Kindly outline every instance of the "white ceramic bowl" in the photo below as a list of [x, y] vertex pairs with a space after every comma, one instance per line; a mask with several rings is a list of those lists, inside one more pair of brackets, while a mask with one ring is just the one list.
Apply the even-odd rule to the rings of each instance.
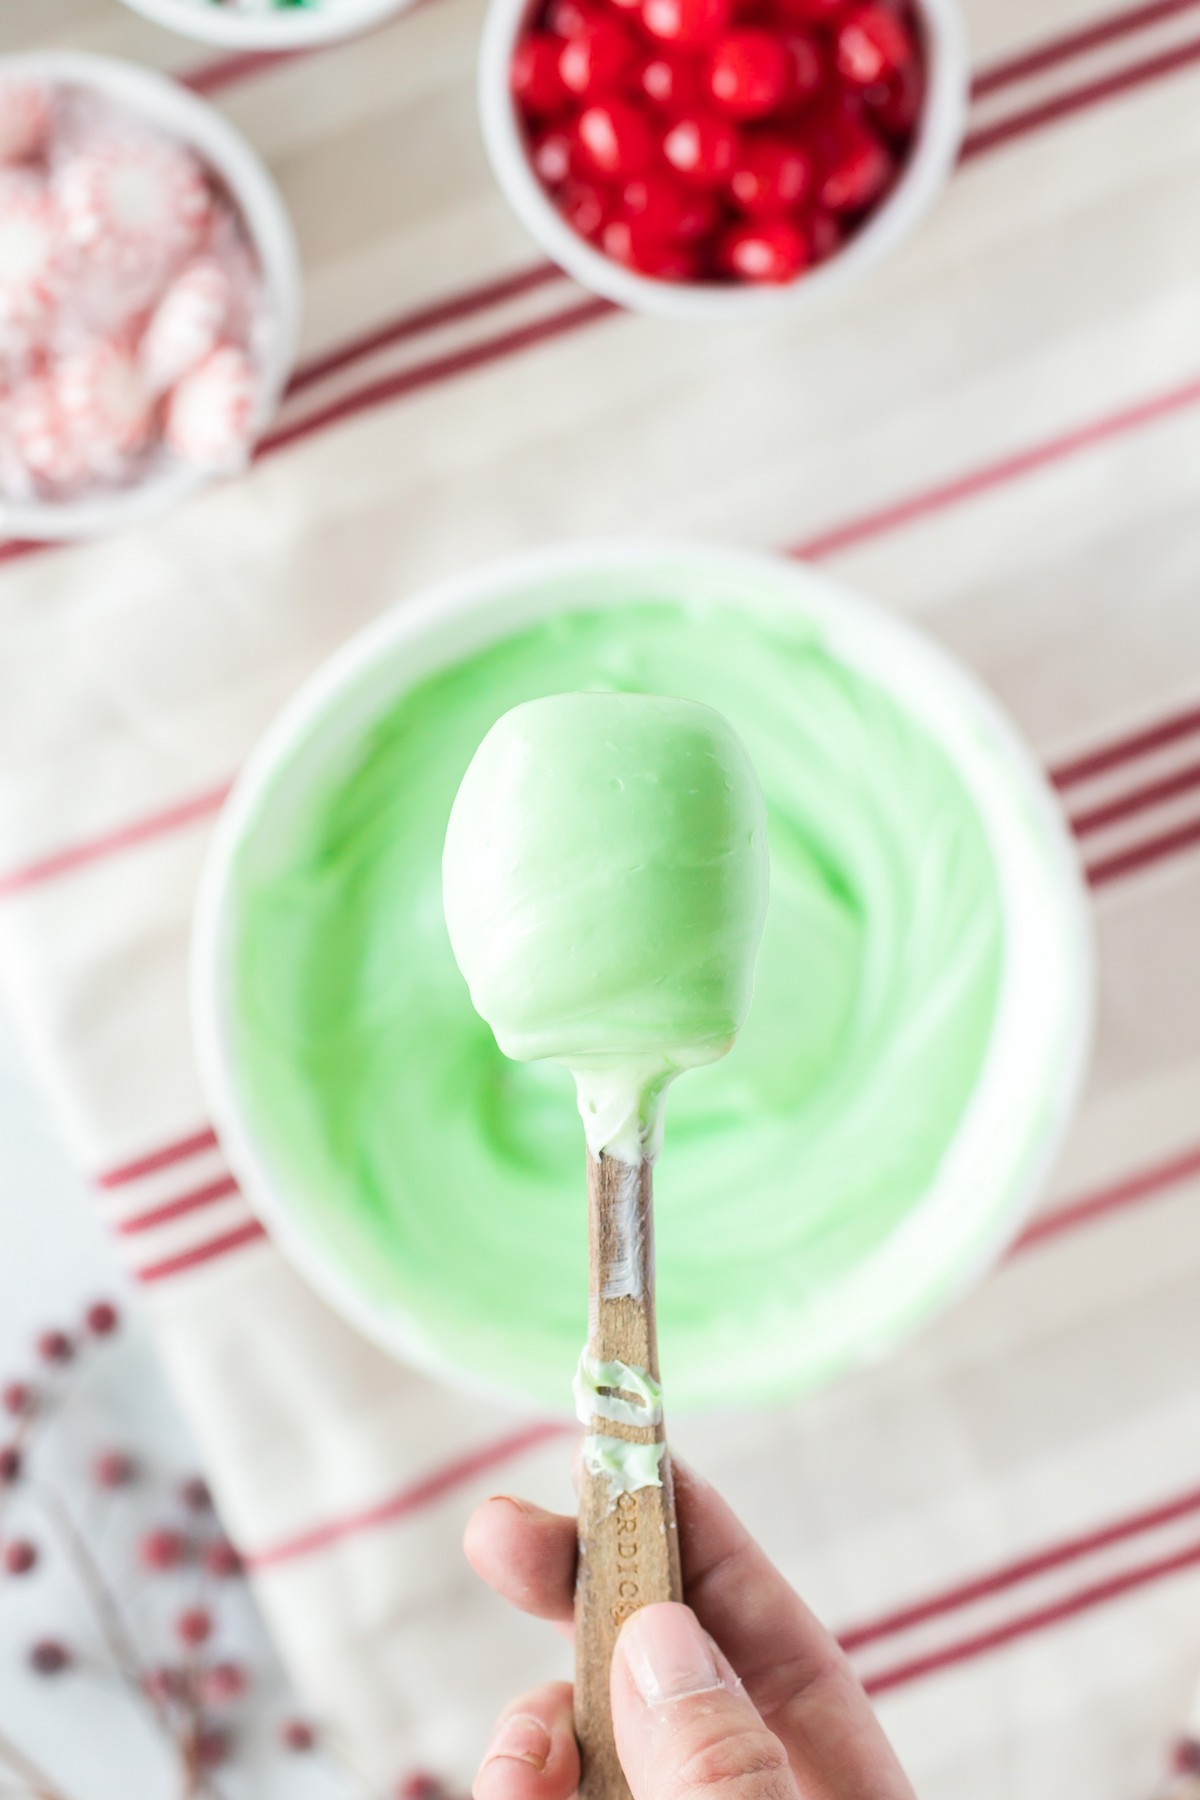
[[553, 260], [586, 287], [628, 309], [670, 318], [713, 322], [804, 308], [841, 290], [911, 233], [944, 187], [955, 164], [965, 125], [970, 73], [966, 35], [958, 0], [915, 0], [925, 29], [929, 87], [914, 149], [893, 191], [867, 222], [833, 257], [784, 286], [664, 282], [630, 271], [592, 246], [564, 221], [532, 168], [518, 110], [510, 91], [509, 70], [515, 45], [537, 0], [490, 0], [482, 37], [478, 73], [478, 97], [485, 144], [497, 179], [522, 222]]
[[[88, 54], [48, 52], [0, 58], [0, 79], [27, 79], [94, 89], [169, 136], [187, 144], [220, 175], [241, 212], [260, 261], [274, 326], [255, 435], [261, 435], [276, 411], [294, 363], [299, 333], [302, 284], [300, 261], [290, 220], [276, 185], [255, 152], [218, 112], [169, 78], [128, 63]], [[171, 465], [134, 486], [66, 502], [0, 503], [0, 535], [30, 540], [82, 539], [121, 530], [163, 512], [213, 480], [207, 472]]]
[[[944, 748], [978, 807], [994, 855], [1003, 909], [1006, 952], [996, 1019], [978, 1083], [931, 1190], [847, 1284], [846, 1318], [873, 1321], [868, 1332], [852, 1324], [815, 1367], [781, 1358], [766, 1395], [761, 1369], [747, 1371], [745, 1391], [777, 1398], [881, 1353], [953, 1298], [1001, 1253], [1029, 1215], [1076, 1101], [1090, 1044], [1093, 976], [1091, 927], [1075, 850], [1042, 772], [989, 695], [971, 675], [913, 627], [845, 591], [813, 568], [781, 558], [699, 546], [614, 543], [558, 549], [490, 566], [403, 603], [349, 643], [312, 677], [271, 726], [245, 768], [219, 820], [204, 873], [192, 941], [191, 1000], [199, 1063], [214, 1121], [241, 1187], [278, 1244], [320, 1291], [366, 1334], [399, 1356], [476, 1387], [482, 1373], [449, 1363], [402, 1315], [366, 1296], [328, 1254], [319, 1229], [302, 1220], [255, 1130], [234, 1048], [234, 972], [240, 921], [239, 882], [269, 876], [286, 858], [292, 819], [303, 816], [310, 789], [350, 759], [373, 723], [411, 684], [556, 611], [659, 600], [732, 604], [811, 619], [830, 651], [895, 697]], [[695, 1404], [685, 1373], [672, 1389], [676, 1401]]]
[[415, 0], [329, 0], [319, 9], [286, 9], [277, 11], [243, 12], [234, 7], [206, 4], [201, 0], [124, 0], [131, 9], [177, 33], [208, 43], [242, 49], [297, 50], [352, 36], [407, 10]]

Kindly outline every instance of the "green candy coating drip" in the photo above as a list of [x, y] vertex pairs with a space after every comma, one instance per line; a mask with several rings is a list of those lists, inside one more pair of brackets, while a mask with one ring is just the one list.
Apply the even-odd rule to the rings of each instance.
[[[663, 1415], [663, 1391], [661, 1383], [646, 1370], [617, 1361], [599, 1361], [592, 1358], [585, 1346], [580, 1356], [573, 1384], [577, 1417], [586, 1426], [596, 1417], [632, 1425], [651, 1426], [659, 1423]], [[621, 1398], [622, 1393], [636, 1396], [634, 1401]]]
[[582, 1458], [584, 1467], [590, 1475], [605, 1477], [613, 1496], [643, 1488], [662, 1486], [661, 1465], [665, 1449], [664, 1443], [641, 1443], [603, 1434], [588, 1434], [582, 1441]]

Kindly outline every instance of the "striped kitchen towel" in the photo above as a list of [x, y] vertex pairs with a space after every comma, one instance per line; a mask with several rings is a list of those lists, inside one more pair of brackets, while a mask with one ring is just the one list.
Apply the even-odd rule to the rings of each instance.
[[[507, 214], [481, 163], [470, 89], [479, 0], [435, 0], [367, 40], [299, 58], [234, 57], [196, 67], [186, 46], [100, 0], [68, 0], [52, 14], [62, 40], [183, 69], [257, 141], [279, 176], [299, 227], [309, 290], [306, 359], [252, 473], [131, 537], [79, 550], [0, 546], [0, 974], [118, 1247], [142, 1282], [162, 1347], [279, 1640], [316, 1710], [381, 1780], [417, 1763], [465, 1778], [493, 1711], [517, 1685], [563, 1670], [562, 1644], [479, 1590], [457, 1551], [467, 1508], [498, 1485], [569, 1503], [565, 1428], [458, 1396], [390, 1363], [329, 1313], [273, 1250], [238, 1192], [205, 1116], [189, 1045], [185, 984], [188, 920], [212, 822], [236, 769], [274, 711], [333, 646], [431, 577], [552, 537], [659, 531], [797, 550], [925, 625], [991, 684], [1044, 758], [1071, 818], [1094, 890], [1102, 979], [1098, 1052], [1083, 1114], [1042, 1210], [998, 1272], [901, 1355], [791, 1409], [678, 1424], [680, 1449], [711, 1474], [850, 1647], [926, 1800], [1118, 1799], [1149, 1790], [1200, 1654], [1200, 1121], [1200, 538], [1195, 497], [1200, 460], [1200, 0], [1157, 0], [1108, 12], [1091, 0], [969, 0], [977, 79], [962, 170], [919, 238], [830, 311], [757, 327], [681, 329], [619, 315], [540, 262]], [[41, 42], [52, 23], [36, 0], [8, 0], [0, 49]]]

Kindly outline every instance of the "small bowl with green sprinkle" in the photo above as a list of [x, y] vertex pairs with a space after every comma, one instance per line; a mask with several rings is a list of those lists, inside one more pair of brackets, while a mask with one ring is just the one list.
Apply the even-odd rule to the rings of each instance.
[[414, 0], [124, 0], [134, 11], [176, 32], [212, 44], [247, 50], [300, 50], [362, 32], [408, 9]]

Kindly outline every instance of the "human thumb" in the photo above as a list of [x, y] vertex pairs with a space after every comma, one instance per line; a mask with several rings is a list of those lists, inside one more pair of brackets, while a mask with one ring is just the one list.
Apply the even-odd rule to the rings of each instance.
[[613, 1655], [611, 1693], [616, 1746], [635, 1800], [708, 1800], [718, 1787], [723, 1800], [798, 1800], [798, 1789], [783, 1744], [766, 1726], [729, 1665], [688, 1606], [666, 1603], [641, 1608], [624, 1624]]

